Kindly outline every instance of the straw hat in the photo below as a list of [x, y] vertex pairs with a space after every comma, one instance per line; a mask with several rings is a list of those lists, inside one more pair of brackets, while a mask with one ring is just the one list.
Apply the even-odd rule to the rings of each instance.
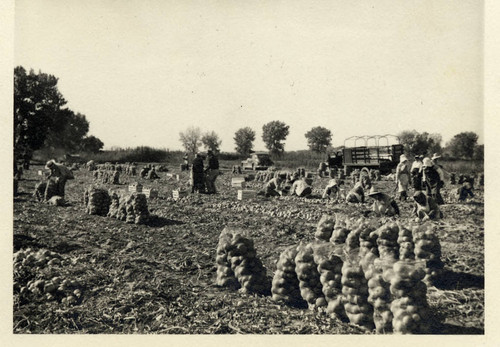
[[433, 164], [430, 158], [427, 157], [423, 159], [423, 166], [429, 167], [433, 166]]
[[377, 191], [375, 187], [376, 186], [372, 186], [368, 194], [368, 196], [373, 196], [380, 195], [383, 193], [378, 191]]
[[409, 160], [408, 159], [406, 156], [406, 155], [402, 154], [400, 157], [400, 163], [402, 163]]
[[52, 160], [47, 161], [45, 168], [48, 169], [49, 169], [55, 165], [56, 164], [55, 160], [52, 159]]
[[441, 158], [441, 155], [439, 155], [436, 153], [434, 153], [431, 159], [432, 160], [438, 159]]

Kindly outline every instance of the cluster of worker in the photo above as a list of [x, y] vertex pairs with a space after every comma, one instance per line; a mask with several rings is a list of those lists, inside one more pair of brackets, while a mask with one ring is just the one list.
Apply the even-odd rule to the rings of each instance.
[[[208, 150], [206, 156], [202, 153], [196, 153], [191, 165], [191, 186], [192, 188], [191, 193], [211, 194], [216, 194], [217, 190], [215, 184], [216, 179], [221, 173], [219, 170], [219, 162], [217, 157], [212, 150]], [[181, 169], [189, 170], [188, 153], [183, 158], [183, 162]], [[207, 159], [207, 163], [205, 166], [204, 160]]]
[[[414, 204], [413, 212], [419, 219], [440, 219], [443, 215], [439, 207], [444, 201], [441, 191], [447, 179], [452, 185], [457, 183], [456, 174], [447, 172], [440, 163], [441, 156], [435, 153], [431, 158], [420, 155], [416, 155], [413, 162], [409, 161], [406, 155], [401, 155], [394, 174], [388, 176], [396, 181], [395, 189], [397, 193], [395, 197], [381, 191], [372, 182], [380, 181], [381, 177], [379, 170], [357, 169], [352, 172], [349, 177], [345, 177], [343, 170], [333, 167], [321, 167], [317, 176], [324, 177], [325, 171], [330, 178], [321, 195], [321, 199], [328, 199], [337, 202], [344, 201], [349, 204], [365, 203], [365, 194], [373, 201], [372, 210], [376, 215], [393, 216], [401, 214], [398, 203], [409, 199], [409, 190], [413, 190], [412, 200]], [[304, 168], [299, 168], [293, 172], [287, 172], [272, 170], [257, 173], [256, 179], [266, 183], [258, 195], [269, 197], [276, 197], [286, 195], [302, 197], [312, 197], [313, 190], [312, 185], [313, 181], [311, 173], [307, 173]], [[216, 179], [220, 174], [218, 157], [209, 149], [206, 155], [197, 152], [190, 166], [187, 153], [183, 158], [182, 170], [190, 170], [192, 193], [217, 194], [215, 183]], [[61, 163], [51, 160], [46, 163], [45, 168], [51, 170], [47, 178], [53, 180], [56, 184], [57, 195], [64, 198], [66, 181], [74, 178], [73, 172]], [[461, 174], [458, 179], [457, 199], [461, 201], [474, 196], [473, 189], [475, 177]], [[86, 164], [89, 170], [106, 169], [117, 171], [124, 170], [132, 175], [136, 170], [136, 164], [132, 163], [124, 166], [118, 164], [114, 165], [109, 163], [97, 165], [92, 161]], [[159, 178], [156, 167], [147, 163], [140, 172], [140, 177], [154, 179]], [[17, 194], [17, 181], [22, 175], [22, 167], [18, 167], [15, 162], [14, 168], [15, 172], [14, 189]], [[345, 189], [341, 188], [347, 178], [351, 179], [350, 189], [345, 194]], [[484, 176], [482, 173], [479, 177], [479, 184], [484, 184]]]
[[[420, 155], [415, 155], [415, 160], [411, 163], [406, 155], [401, 155], [394, 174], [390, 175], [396, 182], [395, 191], [397, 192], [395, 197], [381, 191], [371, 181], [379, 181], [381, 177], [379, 170], [357, 169], [351, 173], [352, 187], [346, 195], [341, 187], [344, 183], [343, 171], [322, 166], [318, 170], [318, 176], [323, 177], [325, 171], [331, 178], [323, 191], [322, 198], [354, 204], [365, 202], [365, 193], [373, 200], [372, 211], [378, 216], [395, 216], [401, 213], [397, 202], [407, 201], [409, 197], [409, 190], [413, 190], [412, 200], [414, 204], [412, 213], [421, 220], [442, 218], [443, 214], [439, 207], [444, 201], [441, 191], [448, 178], [451, 184], [455, 184], [456, 179], [454, 174], [446, 171], [440, 163], [441, 156], [436, 153], [431, 158]], [[308, 178], [298, 170], [291, 175], [285, 172], [275, 172], [273, 178], [266, 183], [264, 189], [258, 193], [267, 197], [281, 196], [287, 194], [302, 197], [310, 197], [312, 193], [312, 179]], [[461, 186], [457, 190], [457, 197], [460, 202], [474, 196], [473, 191], [474, 178], [466, 175], [460, 175], [458, 182]], [[484, 183], [484, 175], [480, 175], [480, 180]]]

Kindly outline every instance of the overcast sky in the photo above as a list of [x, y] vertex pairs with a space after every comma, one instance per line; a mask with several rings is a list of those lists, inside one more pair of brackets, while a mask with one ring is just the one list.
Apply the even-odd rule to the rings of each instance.
[[480, 135], [480, 143], [484, 143], [482, 96], [483, 21], [482, 1], [473, 0], [387, 1], [383, 0], [363, 1], [207, 1], [17, 0], [15, 11], [15, 64], [54, 75], [59, 78], [59, 88], [72, 110], [85, 114], [90, 123], [90, 133], [100, 138], [107, 148], [114, 146], [131, 147], [142, 145], [180, 150], [179, 133], [189, 126], [198, 126], [204, 131], [215, 131], [222, 139], [222, 151], [234, 151], [234, 133], [241, 127], [249, 126], [257, 132], [256, 149], [265, 149], [261, 137], [263, 124], [273, 120], [280, 120], [291, 126], [284, 150], [307, 149], [304, 133], [316, 125], [332, 130], [334, 145], [342, 145], [345, 138], [356, 135], [396, 134], [403, 130], [416, 130], [442, 134], [444, 143], [460, 132], [473, 131]]

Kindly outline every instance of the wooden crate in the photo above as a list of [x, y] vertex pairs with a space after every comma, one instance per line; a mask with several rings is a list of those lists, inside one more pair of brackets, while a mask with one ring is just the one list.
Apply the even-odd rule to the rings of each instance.
[[238, 190], [238, 197], [237, 195], [238, 200], [245, 200], [255, 198], [257, 195], [257, 191], [253, 190]]
[[146, 196], [148, 198], [158, 198], [158, 190], [157, 190], [153, 188], [146, 188], [142, 191]]
[[174, 190], [173, 189], [172, 194], [173, 199], [177, 201], [179, 198], [187, 196], [188, 193], [186, 191]]
[[141, 193], [143, 188], [144, 187], [140, 184], [131, 184], [133, 185], [129, 185], [128, 188], [129, 192], [134, 192]]
[[245, 177], [233, 177], [231, 180], [231, 186], [237, 188], [242, 189], [246, 187]]

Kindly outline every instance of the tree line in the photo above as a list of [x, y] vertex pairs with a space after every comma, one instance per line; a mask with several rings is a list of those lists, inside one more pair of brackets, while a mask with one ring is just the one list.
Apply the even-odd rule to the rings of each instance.
[[[443, 147], [441, 135], [436, 133], [418, 132], [414, 130], [404, 130], [397, 135], [407, 155], [431, 155], [435, 153], [442, 153], [446, 158], [484, 160], [484, 145], [477, 144], [478, 136], [475, 132], [462, 132], [456, 135]], [[199, 127], [190, 127], [180, 134], [180, 141], [187, 152], [195, 154], [202, 145], [206, 148], [218, 153], [222, 142], [217, 134], [213, 131], [202, 134]], [[272, 121], [262, 126], [262, 140], [270, 153], [278, 156], [284, 153], [286, 139], [289, 134], [289, 126], [280, 121]], [[310, 151], [317, 153], [332, 152], [332, 132], [327, 128], [320, 126], [315, 126], [304, 134]], [[237, 130], [234, 136], [235, 150], [238, 154], [247, 155], [253, 151], [253, 143], [256, 138], [256, 133], [251, 127], [244, 127]]]
[[94, 136], [88, 135], [89, 123], [85, 116], [66, 107], [67, 102], [59, 91], [57, 86], [58, 80], [55, 76], [40, 72], [36, 73], [32, 68], [28, 73], [23, 67], [19, 66], [14, 69], [14, 156], [15, 160], [31, 160], [34, 151], [44, 148], [63, 149], [68, 152], [87, 152], [96, 153], [104, 147], [103, 141]]

